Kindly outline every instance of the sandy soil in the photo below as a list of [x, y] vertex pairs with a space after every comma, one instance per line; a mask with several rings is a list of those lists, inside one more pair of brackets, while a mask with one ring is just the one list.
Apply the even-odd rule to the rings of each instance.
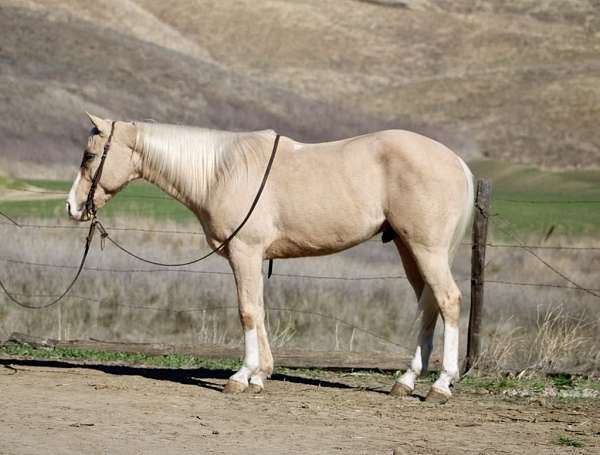
[[[600, 411], [595, 400], [510, 399], [458, 389], [453, 400], [443, 406], [422, 402], [418, 397], [399, 399], [384, 394], [391, 384], [382, 384], [382, 377], [324, 372], [319, 381], [292, 375], [277, 375], [263, 394], [224, 395], [220, 391], [229, 371], [201, 370], [174, 370], [108, 365], [69, 364], [61, 362], [0, 359], [0, 454], [87, 454], [186, 453], [335, 454], [507, 454], [600, 453]], [[561, 435], [584, 443], [584, 448], [565, 447], [556, 443]]]

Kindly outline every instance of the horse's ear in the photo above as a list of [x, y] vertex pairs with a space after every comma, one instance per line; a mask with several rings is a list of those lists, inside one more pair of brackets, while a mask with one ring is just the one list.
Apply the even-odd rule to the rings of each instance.
[[87, 112], [86, 113], [86, 114], [92, 123], [98, 130], [100, 132], [105, 134], [109, 134], [111, 122], [110, 121], [93, 115]]

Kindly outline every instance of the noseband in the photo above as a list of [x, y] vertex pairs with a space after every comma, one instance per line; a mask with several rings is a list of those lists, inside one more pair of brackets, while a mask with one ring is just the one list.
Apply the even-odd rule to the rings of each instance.
[[116, 121], [111, 122], [111, 128], [108, 139], [104, 147], [100, 163], [93, 177], [92, 182], [85, 205], [84, 220], [82, 221], [87, 221], [96, 217], [97, 208], [94, 201], [94, 198], [97, 187], [101, 177], [104, 165], [112, 140], [115, 128]]

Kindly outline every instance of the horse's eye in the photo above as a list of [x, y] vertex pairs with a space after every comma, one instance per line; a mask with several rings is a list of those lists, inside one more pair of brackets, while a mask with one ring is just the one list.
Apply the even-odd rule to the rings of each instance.
[[87, 163], [95, 158], [95, 156], [94, 154], [87, 151], [84, 152], [84, 153], [82, 165]]

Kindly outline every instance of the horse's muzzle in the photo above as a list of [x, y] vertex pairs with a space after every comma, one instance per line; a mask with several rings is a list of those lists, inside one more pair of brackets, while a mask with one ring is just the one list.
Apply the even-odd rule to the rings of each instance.
[[66, 209], [70, 218], [76, 221], [83, 222], [88, 221], [91, 219], [91, 215], [88, 210], [73, 211], [72, 208], [71, 203], [67, 201], [66, 204]]

